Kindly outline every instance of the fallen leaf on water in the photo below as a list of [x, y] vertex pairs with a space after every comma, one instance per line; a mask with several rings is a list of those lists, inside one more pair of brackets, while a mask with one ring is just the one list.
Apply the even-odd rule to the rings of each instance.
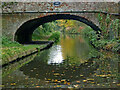
[[112, 82], [115, 83], [117, 82]]
[[82, 76], [84, 75], [79, 75]]
[[67, 80], [64, 79], [61, 80], [62, 82]]
[[111, 74], [108, 74], [108, 76], [111, 76]]
[[61, 85], [57, 85], [56, 87], [61, 87]]
[[68, 82], [67, 85], [70, 85], [70, 82]]
[[80, 83], [80, 81], [75, 81], [78, 83]]
[[93, 81], [95, 79], [90, 78], [86, 80], [90, 81]]
[[58, 81], [59, 84], [61, 81]]
[[53, 81], [55, 82], [59, 81], [57, 80], [57, 79]]
[[35, 67], [34, 69], [36, 69]]
[[72, 90], [71, 88], [74, 88], [72, 87], [67, 87], [70, 88]]
[[120, 86], [120, 83], [118, 83], [117, 86]]
[[79, 86], [80, 85], [75, 85], [73, 86], [77, 88]]
[[54, 73], [54, 75], [61, 75], [58, 73]]
[[47, 83], [49, 83], [49, 81], [44, 81]]
[[92, 83], [96, 83], [94, 82], [89, 82]]
[[87, 82], [87, 80], [83, 80], [83, 82]]
[[33, 72], [33, 70], [29, 70], [32, 72]]
[[37, 73], [36, 75], [38, 75]]
[[36, 86], [37, 88], [41, 86]]
[[64, 74], [61, 74], [61, 76], [64, 76]]
[[99, 86], [101, 84], [96, 84]]
[[51, 79], [46, 79], [49, 81], [51, 81]]
[[16, 85], [16, 83], [11, 83], [11, 85]]
[[74, 72], [76, 71], [74, 70], [73, 70]]
[[67, 81], [64, 81], [64, 84], [67, 84]]
[[95, 76], [103, 77], [107, 77], [109, 75], [97, 75]]
[[104, 86], [106, 85], [101, 85]]
[[54, 70], [51, 71], [54, 72]]

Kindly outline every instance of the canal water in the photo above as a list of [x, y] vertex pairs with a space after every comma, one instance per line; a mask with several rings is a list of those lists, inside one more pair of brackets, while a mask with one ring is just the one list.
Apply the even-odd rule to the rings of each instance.
[[20, 61], [3, 68], [2, 85], [2, 87], [9, 88], [116, 88], [120, 85], [118, 84], [120, 81], [118, 80], [119, 76], [119, 69], [118, 71], [119, 64], [119, 60], [120, 58], [118, 54], [115, 54], [111, 52], [107, 52], [103, 51], [100, 52], [92, 47], [82, 35], [79, 35], [69, 34], [67, 35], [61, 35], [61, 39], [59, 43], [54, 45], [49, 49], [33, 55], [24, 59]]

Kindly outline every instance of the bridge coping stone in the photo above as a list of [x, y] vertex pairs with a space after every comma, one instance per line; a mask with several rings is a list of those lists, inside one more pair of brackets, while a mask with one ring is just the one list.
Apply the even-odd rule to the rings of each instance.
[[2, 12], [5, 13], [13, 12], [18, 11], [24, 12], [31, 11], [31, 12], [34, 11], [39, 11], [37, 12], [44, 11], [77, 11], [88, 10], [86, 11], [93, 10], [97, 10], [108, 11], [110, 13], [118, 13], [119, 11], [119, 3], [113, 2], [62, 2], [60, 6], [55, 6], [54, 7], [53, 2], [19, 2], [11, 4], [9, 4], [9, 2], [6, 2], [7, 4], [4, 5], [4, 1], [2, 5], [3, 6], [2, 8]]

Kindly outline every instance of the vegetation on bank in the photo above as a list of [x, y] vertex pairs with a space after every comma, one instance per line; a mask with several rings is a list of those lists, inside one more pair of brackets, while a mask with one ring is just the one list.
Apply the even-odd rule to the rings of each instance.
[[34, 32], [32, 36], [32, 40], [34, 41], [47, 40], [54, 41], [56, 43], [60, 41], [60, 33], [59, 28], [61, 27], [58, 26], [56, 21], [48, 23], [46, 23], [38, 27]]
[[81, 29], [83, 29], [84, 24], [79, 22], [80, 21], [72, 20], [57, 20], [52, 22], [46, 23], [40, 26], [33, 32], [32, 39], [33, 41], [46, 40], [51, 40], [55, 42], [55, 43], [59, 41], [60, 41], [60, 33], [67, 34], [80, 34], [81, 33]]
[[101, 33], [100, 35], [96, 34], [96, 32], [92, 30], [92, 29], [88, 27], [83, 30], [84, 35], [88, 37], [89, 37], [89, 41], [93, 44], [94, 47], [98, 49], [102, 49], [104, 50], [116, 52], [120, 53], [120, 37], [119, 32], [120, 28], [119, 25], [120, 27], [119, 22], [120, 20], [118, 19], [112, 20], [108, 14], [106, 18], [102, 18], [104, 17], [100, 14], [98, 16], [99, 24], [100, 22]]
[[52, 34], [49, 38], [48, 40], [52, 40], [56, 43], [60, 41], [60, 32], [56, 32], [52, 33]]
[[42, 40], [48, 40], [48, 39], [52, 34], [53, 33], [56, 31], [56, 32], [59, 31], [59, 27], [57, 27], [56, 22], [49, 22], [51, 23], [46, 23], [40, 26], [33, 32], [32, 39], [33, 41]]
[[26, 54], [27, 54], [36, 50], [36, 48], [42, 48], [46, 46], [44, 45], [22, 45], [17, 42], [14, 41], [14, 42], [9, 39], [5, 36], [2, 36], [2, 64], [4, 64], [9, 62], [14, 59], [18, 58], [16, 57], [21, 57]]

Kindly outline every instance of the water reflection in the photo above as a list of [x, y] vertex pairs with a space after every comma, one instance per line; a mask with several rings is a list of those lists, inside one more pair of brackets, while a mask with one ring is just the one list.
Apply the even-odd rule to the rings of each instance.
[[68, 57], [71, 61], [71, 63], [76, 63], [77, 64], [84, 63], [87, 58], [88, 60], [88, 55], [91, 48], [88, 44], [84, 39], [82, 36], [83, 35], [71, 35], [67, 34], [69, 35], [65, 35], [61, 37], [61, 40], [60, 44], [62, 48], [62, 54], [64, 59], [68, 59]]
[[63, 62], [63, 58], [62, 54], [61, 47], [60, 45], [56, 45], [52, 47], [50, 51], [48, 62], [48, 64], [55, 64], [53, 63], [58, 64]]
[[[81, 35], [70, 36], [66, 35], [61, 37], [61, 42], [58, 44], [49, 49], [39, 53], [38, 54], [32, 61], [24, 65], [18, 69], [7, 75], [3, 78], [3, 83], [4, 87], [12, 87], [23, 88], [27, 87], [46, 88], [96, 88], [105, 88], [118, 87], [120, 82], [119, 83], [118, 77], [119, 79], [118, 67], [118, 63], [120, 59], [120, 56], [116, 54], [109, 52], [99, 52], [92, 48], [84, 39]], [[8, 70], [9, 72], [9, 68], [5, 70], [7, 71]]]

